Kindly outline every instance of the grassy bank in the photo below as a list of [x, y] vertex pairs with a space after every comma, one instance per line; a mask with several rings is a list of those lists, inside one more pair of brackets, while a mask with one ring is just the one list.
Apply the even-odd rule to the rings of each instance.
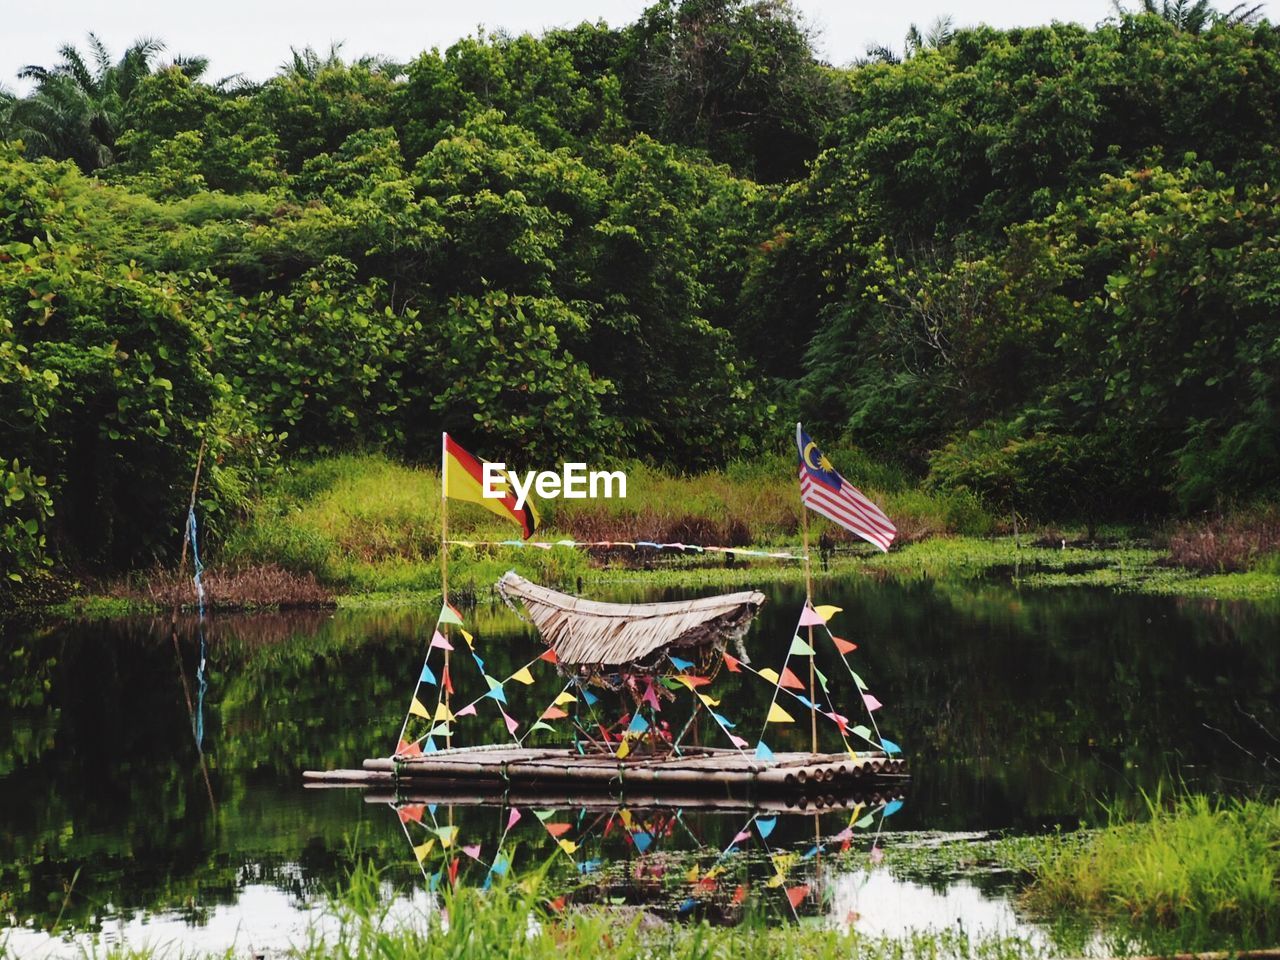
[[1034, 883], [1025, 894], [1028, 905], [1042, 912], [1081, 911], [1182, 929], [1244, 931], [1264, 942], [1280, 941], [1280, 804], [1249, 800], [1213, 801], [1203, 796], [1188, 796], [1166, 805], [1152, 799], [1146, 821], [1113, 823], [1080, 841], [1069, 837], [1046, 842], [1040, 852]]
[[[967, 495], [929, 493], [901, 471], [844, 451], [838, 456], [851, 477], [892, 514], [901, 533], [891, 553], [881, 553], [816, 515], [811, 515], [811, 539], [827, 548], [818, 576], [851, 574], [961, 578], [1003, 575], [1029, 587], [1091, 585], [1145, 593], [1230, 599], [1280, 599], [1280, 570], [1265, 534], [1276, 525], [1245, 517], [1226, 524], [1185, 525], [1139, 539], [1124, 527], [1102, 530], [1107, 546], [1083, 542], [1083, 530], [1023, 529], [1018, 537]], [[437, 474], [374, 455], [348, 455], [292, 466], [260, 493], [248, 515], [207, 551], [206, 585], [212, 600], [238, 606], [328, 602], [349, 606], [392, 605], [439, 594], [440, 491]], [[629, 468], [626, 500], [546, 500], [537, 540], [680, 542], [801, 552], [800, 508], [790, 459], [778, 457], [682, 478], [638, 464]], [[510, 568], [541, 582], [566, 586], [644, 576], [647, 583], [730, 586], [802, 579], [800, 562], [713, 554], [695, 555], [620, 547], [608, 550], [483, 546], [450, 547], [451, 587], [482, 590]], [[135, 607], [165, 606], [190, 595], [187, 578], [151, 573], [94, 590]], [[450, 502], [450, 537], [471, 541], [510, 541], [519, 531], [476, 505]], [[79, 598], [61, 608], [65, 612], [107, 611], [112, 606]]]

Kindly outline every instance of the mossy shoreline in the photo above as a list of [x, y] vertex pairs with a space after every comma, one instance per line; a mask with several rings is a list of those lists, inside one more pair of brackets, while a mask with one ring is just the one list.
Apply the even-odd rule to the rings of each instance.
[[[440, 587], [438, 478], [435, 473], [375, 455], [347, 455], [296, 465], [259, 492], [248, 515], [233, 521], [215, 517], [203, 531], [209, 591], [213, 605], [240, 609], [330, 606], [366, 608], [437, 602]], [[1086, 541], [1086, 528], [1023, 527], [1013, 536], [1011, 521], [992, 517], [971, 497], [925, 491], [904, 472], [847, 454], [851, 476], [896, 519], [901, 536], [887, 555], [815, 516], [811, 525], [815, 577], [998, 578], [1024, 588], [1090, 586], [1128, 592], [1227, 601], [1280, 600], [1280, 563], [1263, 562], [1232, 572], [1203, 571], [1177, 565], [1149, 528], [1098, 527]], [[803, 553], [799, 506], [789, 459], [776, 457], [684, 478], [634, 464], [626, 500], [549, 501], [536, 540], [546, 543], [649, 540]], [[510, 568], [541, 582], [576, 589], [634, 580], [659, 587], [763, 585], [803, 580], [803, 564], [796, 560], [620, 547], [606, 550], [572, 547], [494, 546], [517, 533], [475, 504], [450, 505], [450, 536], [478, 544], [450, 546], [451, 585], [456, 589], [483, 590]], [[194, 600], [186, 577], [169, 568], [73, 587], [66, 599], [44, 609], [59, 616], [105, 616], [151, 612]]]

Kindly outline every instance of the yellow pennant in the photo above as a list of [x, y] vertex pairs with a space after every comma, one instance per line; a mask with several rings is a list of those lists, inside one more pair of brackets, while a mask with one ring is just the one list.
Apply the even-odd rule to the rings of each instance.
[[433, 838], [428, 840], [424, 843], [413, 848], [415, 856], [418, 862], [423, 861], [429, 854], [437, 841]]
[[697, 695], [701, 701], [708, 707], [716, 707], [720, 705], [720, 700], [713, 699], [710, 695], [701, 693]]
[[619, 816], [625, 828], [629, 831], [633, 829], [633, 818], [629, 809], [624, 808], [619, 811]]
[[779, 674], [771, 668], [764, 668], [758, 671], [759, 676], [775, 684], [779, 682], [780, 678]]
[[427, 719], [431, 719], [431, 714], [418, 698], [414, 696], [409, 712], [413, 715]]
[[534, 683], [534, 679], [528, 667], [523, 667], [514, 673], [510, 678], [526, 685], [530, 685]]
[[828, 622], [837, 613], [842, 612], [842, 608], [831, 605], [821, 605], [814, 608], [815, 613], [822, 618], [823, 622]]
[[578, 848], [576, 842], [566, 839], [558, 839], [558, 844], [565, 853], [571, 856], [576, 852]]
[[689, 870], [684, 877], [688, 882], [693, 883], [697, 882], [699, 878], [699, 868], [695, 863]]
[[616, 757], [619, 759], [623, 759], [629, 755], [631, 749], [629, 740], [624, 738], [620, 744], [616, 752]]
[[465, 629], [460, 628], [461, 633], [470, 648], [474, 647], [474, 636]]
[[455, 720], [455, 716], [449, 708], [442, 700], [438, 705], [434, 718], [436, 722], [451, 722]]
[[559, 694], [554, 701], [554, 705], [561, 706], [578, 701], [576, 697], [566, 691], [564, 691]]
[[771, 707], [767, 717], [766, 722], [789, 723], [794, 722], [793, 717], [789, 714], [778, 704], [774, 703]]

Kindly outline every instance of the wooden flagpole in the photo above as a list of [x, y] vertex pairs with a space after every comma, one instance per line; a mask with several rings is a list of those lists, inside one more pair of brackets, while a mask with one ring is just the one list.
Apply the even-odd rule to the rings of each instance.
[[[447, 502], [448, 504], [447, 487], [448, 455], [447, 450], [447, 432], [442, 432], [441, 465], [441, 502], [440, 506], [441, 526], [440, 556], [441, 568], [442, 610], [448, 603]], [[445, 683], [450, 680], [450, 651], [446, 646], [445, 655], [444, 673], [441, 678], [442, 690], [447, 715], [451, 715], [449, 704], [449, 690]], [[451, 747], [451, 726], [446, 726], [446, 747]]]
[[[808, 508], [802, 501], [801, 505], [806, 582], [806, 606], [812, 606], [812, 589], [811, 562], [810, 558]], [[816, 652], [811, 652], [809, 656], [809, 688], [811, 712], [811, 751], [815, 755], [818, 751], [816, 711], [815, 664]], [[813, 625], [808, 625], [808, 638], [809, 648], [813, 651], [814, 636]]]

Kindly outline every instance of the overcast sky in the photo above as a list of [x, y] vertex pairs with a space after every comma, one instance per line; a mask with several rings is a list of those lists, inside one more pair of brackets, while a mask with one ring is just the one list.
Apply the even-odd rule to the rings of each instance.
[[[432, 46], [444, 47], [482, 26], [522, 33], [602, 18], [614, 27], [632, 21], [647, 4], [642, 0], [384, 0], [357, 2], [350, 0], [228, 0], [191, 2], [187, 0], [114, 0], [0, 0], [0, 83], [12, 90], [23, 88], [14, 75], [23, 64], [54, 64], [58, 46], [69, 41], [81, 45], [88, 30], [98, 33], [115, 56], [140, 35], [161, 39], [171, 53], [205, 55], [211, 60], [210, 78], [240, 73], [254, 80], [267, 79], [288, 56], [290, 46], [327, 49], [331, 41], [344, 41], [343, 55], [379, 54], [403, 61]], [[868, 2], [856, 0], [797, 0], [796, 5], [820, 32], [819, 51], [829, 61], [842, 65], [863, 54], [868, 44], [881, 43], [898, 49], [910, 23], [925, 26], [941, 15], [950, 14], [959, 27], [983, 23], [999, 27], [1048, 23], [1056, 19], [1092, 25], [1113, 14], [1112, 0], [997, 0]]]

